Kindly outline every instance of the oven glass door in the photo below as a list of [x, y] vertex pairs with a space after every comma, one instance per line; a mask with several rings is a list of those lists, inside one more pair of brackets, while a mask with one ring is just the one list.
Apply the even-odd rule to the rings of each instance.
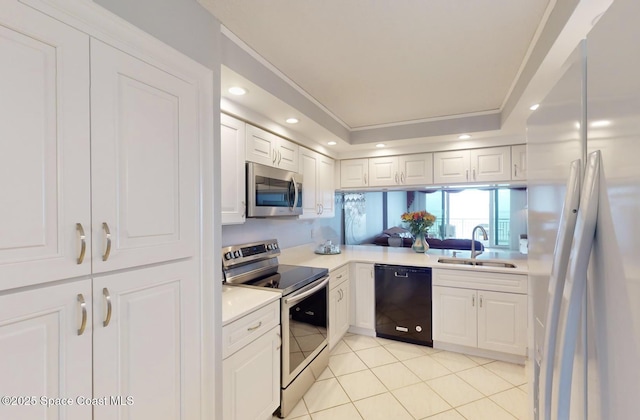
[[[283, 386], [288, 385], [315, 357], [327, 344], [328, 312], [328, 277], [325, 277], [284, 298], [282, 312], [284, 342], [283, 343]], [[306, 296], [299, 300], [296, 296]]]

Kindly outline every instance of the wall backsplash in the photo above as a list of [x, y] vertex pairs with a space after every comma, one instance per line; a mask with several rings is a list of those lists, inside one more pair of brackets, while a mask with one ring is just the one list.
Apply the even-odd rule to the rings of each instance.
[[310, 243], [322, 243], [329, 239], [337, 244], [342, 243], [342, 207], [339, 200], [335, 200], [336, 209], [334, 218], [310, 219], [282, 218], [248, 218], [244, 224], [222, 226], [222, 247], [227, 246], [274, 238], [278, 240], [280, 247], [284, 249]]

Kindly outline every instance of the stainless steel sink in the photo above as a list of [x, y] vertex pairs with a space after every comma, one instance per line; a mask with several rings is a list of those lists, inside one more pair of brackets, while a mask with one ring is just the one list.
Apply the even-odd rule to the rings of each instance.
[[461, 258], [441, 258], [437, 260], [439, 263], [452, 264], [462, 265], [477, 266], [494, 267], [505, 268], [516, 268], [516, 265], [508, 262], [491, 260], [481, 260]]

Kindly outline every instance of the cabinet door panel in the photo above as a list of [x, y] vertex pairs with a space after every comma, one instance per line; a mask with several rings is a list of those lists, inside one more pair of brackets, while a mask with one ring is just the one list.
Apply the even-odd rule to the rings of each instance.
[[433, 286], [433, 337], [434, 341], [440, 341], [449, 343], [475, 347], [477, 346], [477, 319], [476, 308], [477, 304], [476, 291], [472, 290]]
[[[186, 257], [194, 255], [198, 174], [197, 88], [179, 78], [96, 40], [92, 40], [91, 56], [92, 172], [92, 209], [94, 236], [94, 272], [99, 272]], [[111, 236], [111, 248], [108, 260], [103, 261], [107, 249], [106, 234], [107, 226]]]
[[361, 187], [368, 186], [368, 159], [352, 159], [348, 160], [340, 160], [341, 172], [341, 178], [340, 183], [342, 188]]
[[434, 153], [434, 183], [453, 183], [466, 182], [470, 180], [469, 172], [470, 166], [470, 152], [467, 150], [463, 150], [459, 151], [445, 152]]
[[511, 179], [511, 151], [509, 146], [504, 147], [499, 147], [471, 150], [472, 181], [503, 181]]
[[351, 293], [352, 305], [351, 309], [352, 319], [352, 325], [363, 329], [375, 331], [375, 286], [373, 272], [373, 264], [355, 263], [355, 279], [350, 282], [353, 289], [353, 293]]
[[[59, 419], [82, 420], [91, 419], [91, 405], [79, 405], [75, 398], [81, 396], [92, 397], [91, 324], [91, 280], [86, 280], [66, 284], [44, 287], [39, 289], [0, 296], [0, 379], [0, 394], [4, 396], [30, 396], [54, 398], [71, 398], [73, 403], [67, 406], [62, 405], [47, 407], [41, 404], [39, 398], [35, 405], [0, 405], [0, 419]], [[84, 297], [87, 318], [86, 327], [82, 335], [77, 335], [83, 318], [77, 295]]]
[[318, 185], [317, 173], [318, 169], [318, 154], [306, 148], [300, 148], [300, 171], [303, 176], [303, 191], [302, 200], [303, 214], [300, 218], [314, 218], [318, 216], [319, 212], [319, 203], [317, 200], [319, 186]]
[[277, 136], [253, 126], [247, 124], [246, 129], [246, 161], [259, 163], [270, 166], [275, 166], [275, 159], [277, 144]]
[[527, 333], [527, 296], [495, 292], [479, 291], [478, 296], [479, 301], [478, 314], [478, 347], [490, 350], [522, 355], [526, 355]]
[[527, 180], [527, 168], [526, 149], [526, 145], [511, 146], [511, 163], [512, 168], [511, 179], [514, 180]]
[[245, 159], [245, 123], [229, 116], [221, 114], [221, 199], [222, 225], [231, 224], [244, 223], [245, 219], [245, 194], [246, 184]]
[[389, 157], [369, 158], [369, 164], [370, 186], [393, 186], [399, 184], [398, 158], [394, 156]]
[[299, 150], [299, 146], [296, 144], [288, 141], [284, 139], [278, 138], [278, 158], [276, 163], [276, 167], [286, 170], [294, 172], [298, 172], [299, 170], [298, 160]]
[[334, 186], [335, 168], [335, 161], [327, 156], [320, 155], [318, 161], [318, 178], [317, 185], [318, 191], [317, 193], [319, 202], [321, 205], [321, 217], [333, 217], [335, 214], [335, 190]]
[[262, 420], [270, 417], [280, 403], [280, 339], [279, 335], [280, 327], [278, 326], [223, 361], [223, 420]]
[[400, 180], [403, 185], [427, 185], [433, 183], [433, 158], [431, 153], [422, 154], [403, 156], [399, 156], [399, 162]]
[[2, 119], [0, 126], [0, 235], [0, 289], [4, 289], [83, 275], [90, 273], [90, 251], [82, 264], [75, 263], [81, 251], [76, 232], [76, 223], [80, 223], [86, 232], [86, 243], [90, 244], [89, 89], [88, 36], [17, 2], [3, 2], [0, 8], [0, 66], [2, 73], [0, 80], [0, 112]]
[[[194, 262], [186, 261], [149, 268], [135, 270], [107, 276], [94, 280], [94, 395], [134, 397], [134, 405], [119, 405], [95, 406], [95, 420], [120, 418], [161, 419], [187, 419], [199, 417], [199, 357], [198, 285]], [[111, 305], [111, 316], [108, 325], [104, 326], [109, 306], [104, 294], [108, 294]]]

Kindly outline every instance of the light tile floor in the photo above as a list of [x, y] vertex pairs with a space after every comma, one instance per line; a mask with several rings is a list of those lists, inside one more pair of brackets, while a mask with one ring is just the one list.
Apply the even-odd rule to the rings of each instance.
[[524, 366], [434, 349], [390, 340], [347, 334], [331, 352], [329, 366], [287, 418], [299, 420], [376, 420], [428, 419], [433, 420], [475, 420], [528, 419], [527, 400], [527, 380]]

